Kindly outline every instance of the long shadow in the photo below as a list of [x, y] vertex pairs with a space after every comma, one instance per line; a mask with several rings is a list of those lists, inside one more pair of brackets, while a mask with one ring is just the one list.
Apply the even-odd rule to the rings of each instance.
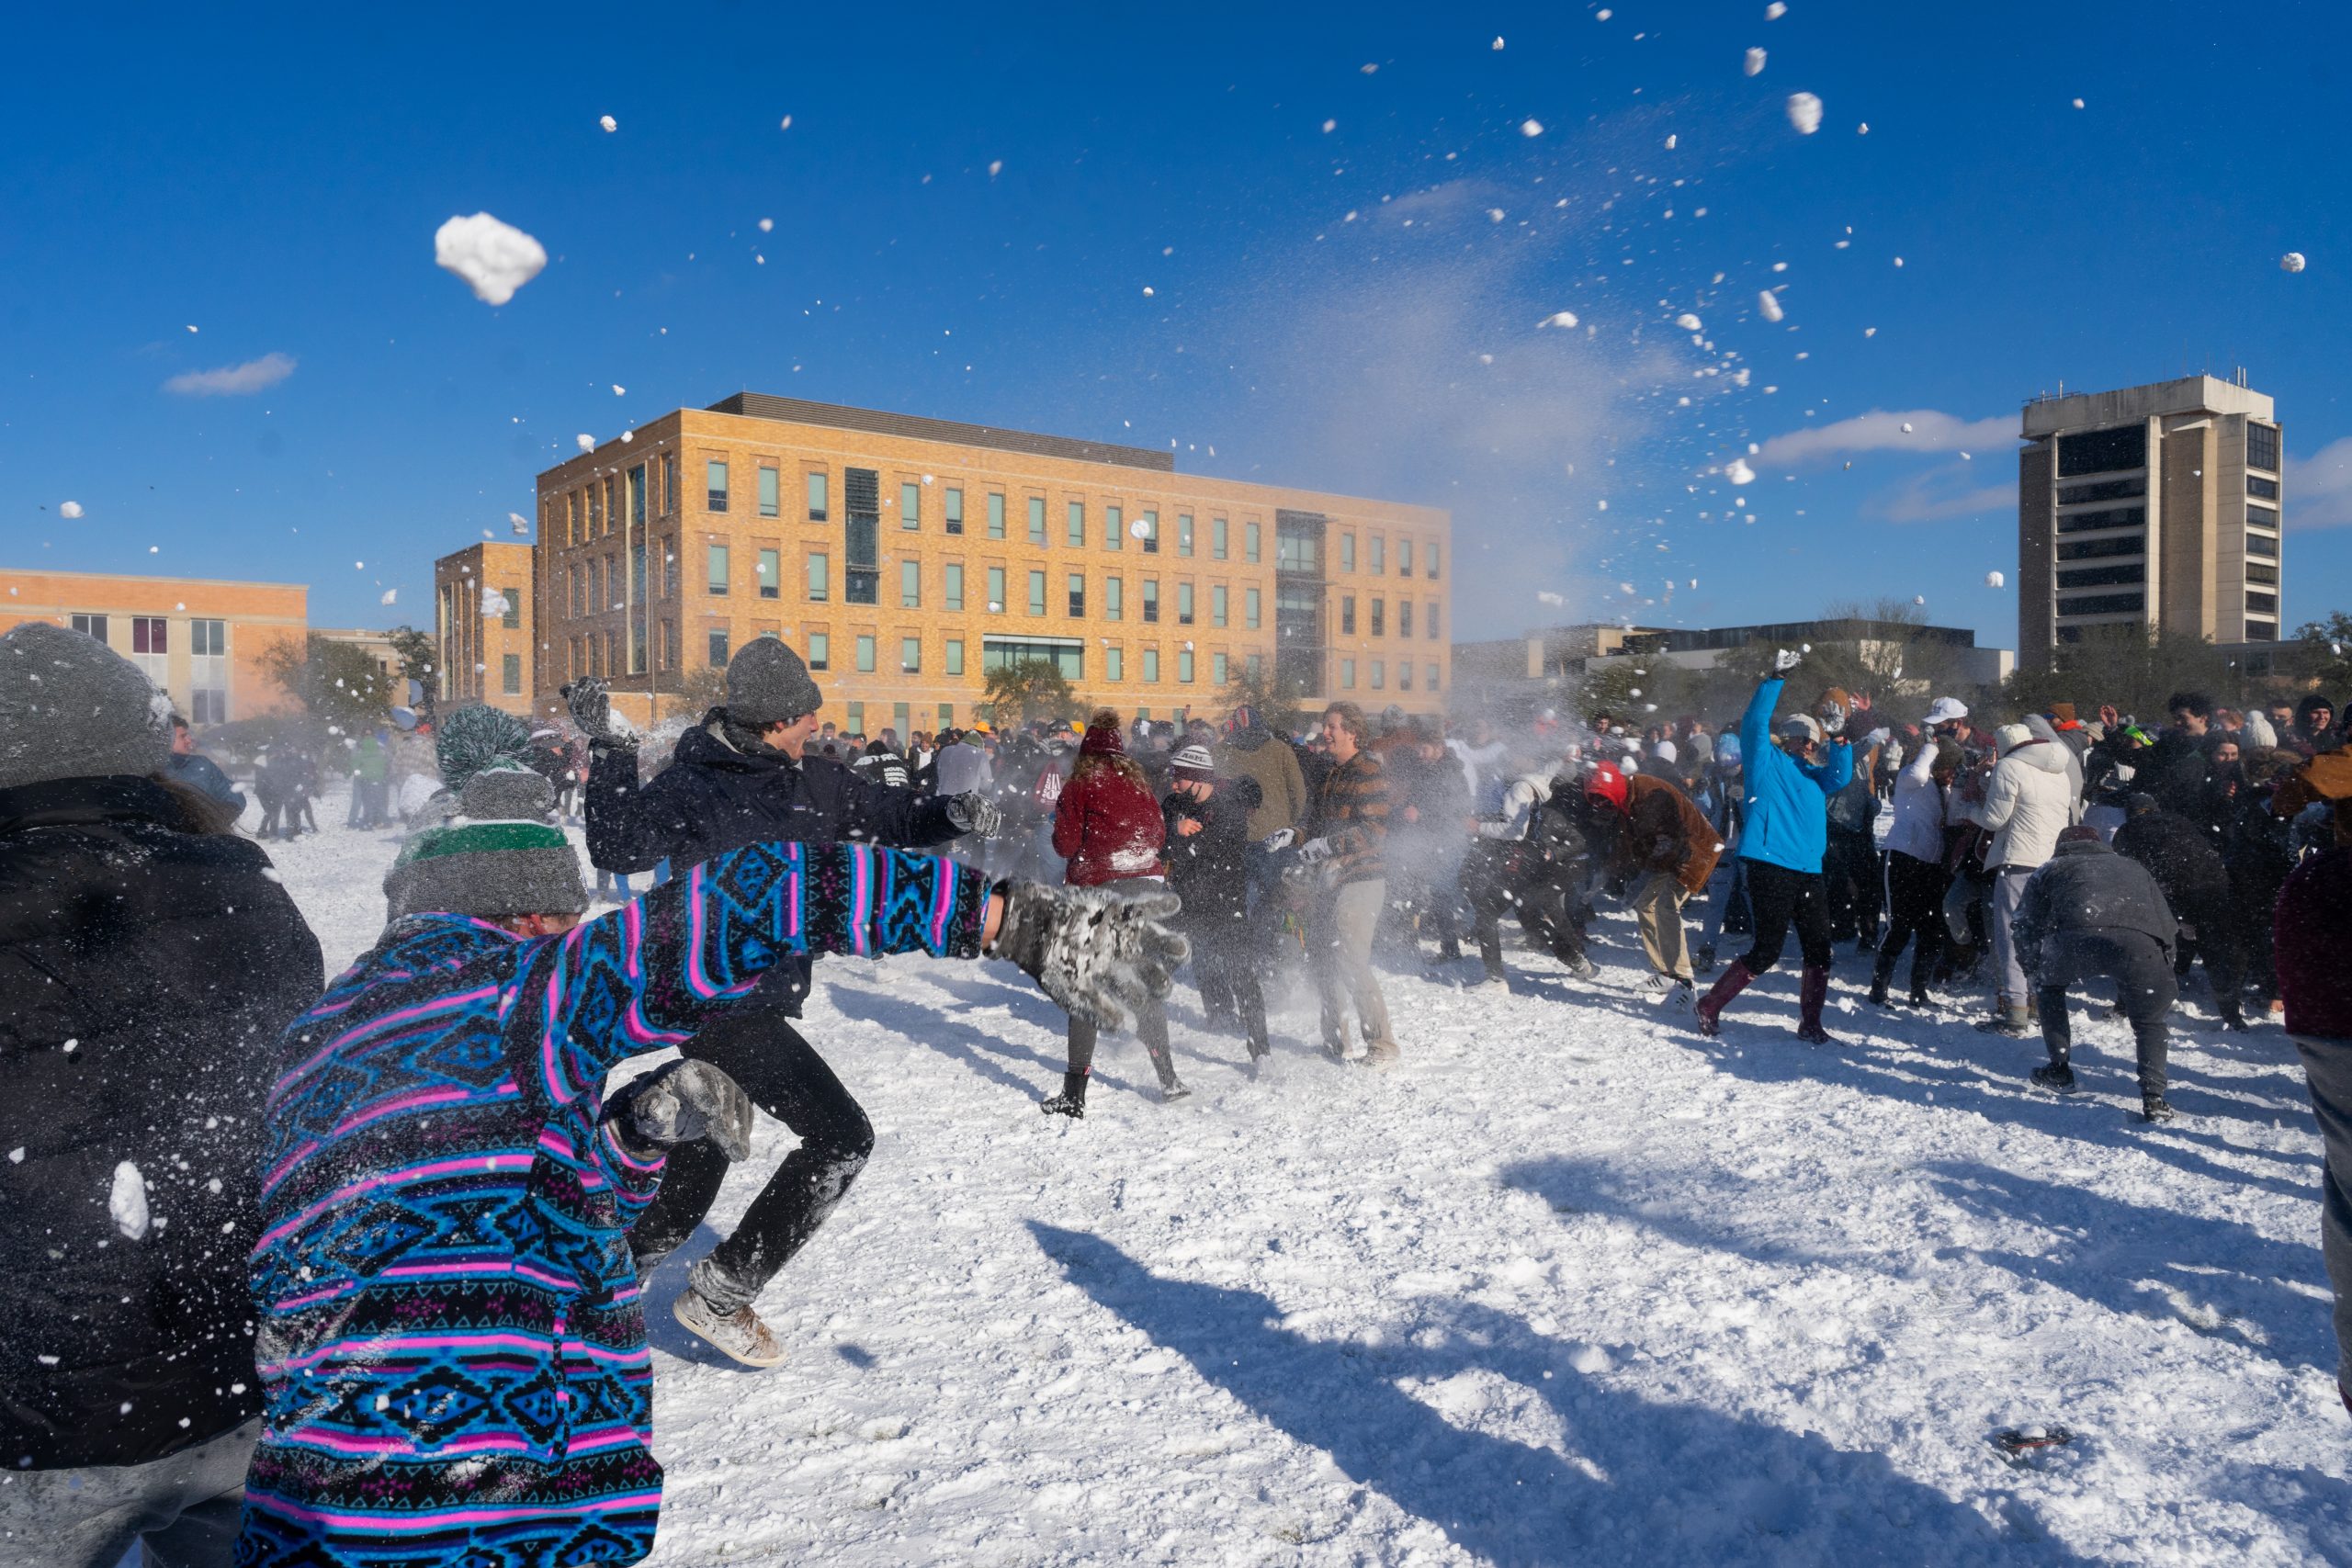
[[[1034, 1099], [1041, 1084], [1056, 1083], [1067, 1061], [1010, 1042], [949, 1017], [933, 1005], [865, 989], [835, 986], [828, 998], [844, 1015], [880, 1025], [956, 1060], [984, 1078]], [[1011, 1069], [1008, 1064], [1019, 1063], [1035, 1070], [1026, 1076]]]
[[[1577, 1373], [1567, 1347], [1537, 1336], [1510, 1315], [1463, 1305], [1408, 1346], [1374, 1349], [1312, 1340], [1280, 1326], [1281, 1309], [1263, 1294], [1155, 1275], [1101, 1238], [1030, 1221], [1041, 1248], [1091, 1297], [1187, 1360], [1272, 1427], [1327, 1454], [1343, 1472], [1442, 1530], [1460, 1549], [1498, 1564], [1811, 1562], [2076, 1563], [2084, 1561], [2047, 1535], [2019, 1499], [2005, 1499], [2006, 1528], [1899, 1472], [1882, 1455], [1839, 1450], [1824, 1438], [1691, 1407], [1654, 1404]], [[1397, 1378], [1441, 1380], [1489, 1372], [1543, 1398], [1562, 1424], [1576, 1463], [1547, 1449], [1460, 1427], [1396, 1385]]]
[[[1934, 1162], [1923, 1168], [1944, 1196], [1995, 1221], [2023, 1221], [2049, 1233], [2054, 1244], [2039, 1256], [1980, 1247], [1944, 1247], [1943, 1254], [1971, 1257], [2124, 1314], [2183, 1323], [2198, 1333], [2236, 1343], [2282, 1365], [2335, 1366], [2324, 1271], [2316, 1247], [2267, 1239], [2233, 1223], [2146, 1207], [1968, 1162]], [[1735, 1205], [1712, 1201], [1703, 1212], [1678, 1213], [1623, 1195], [1611, 1168], [1600, 1161], [1553, 1157], [1506, 1167], [1501, 1184], [1534, 1192], [1558, 1212], [1600, 1214], [1623, 1220], [1688, 1247], [1728, 1253], [1773, 1266], [1896, 1270], [1908, 1261], [1903, 1255], [1819, 1249], [1742, 1231]]]

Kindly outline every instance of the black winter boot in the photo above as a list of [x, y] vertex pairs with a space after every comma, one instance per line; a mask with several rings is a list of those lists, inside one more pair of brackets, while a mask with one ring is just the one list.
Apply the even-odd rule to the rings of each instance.
[[2142, 1113], [2143, 1121], [2150, 1123], [2157, 1123], [2174, 1121], [2177, 1114], [2162, 1094], [2143, 1096]]
[[1085, 1113], [1086, 1092], [1089, 1074], [1066, 1072], [1063, 1077], [1063, 1088], [1060, 1093], [1046, 1098], [1041, 1103], [1041, 1111], [1046, 1113], [1065, 1115], [1074, 1120], [1082, 1119]]

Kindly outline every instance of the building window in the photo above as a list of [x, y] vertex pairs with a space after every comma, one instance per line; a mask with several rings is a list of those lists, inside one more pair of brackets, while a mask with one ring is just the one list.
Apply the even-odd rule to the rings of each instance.
[[[1441, 546], [1435, 541], [1430, 541], [1426, 551], [1426, 577], [1430, 580], [1437, 580], [1440, 575], [1439, 555]], [[1429, 689], [1435, 690], [1435, 682], [1431, 681]]]
[[1354, 690], [1356, 685], [1356, 674], [1355, 660], [1351, 658], [1343, 658], [1340, 660], [1340, 686], [1343, 690]]
[[1085, 543], [1085, 508], [1082, 501], [1072, 501], [1066, 504], [1066, 541], [1070, 548], [1082, 548]]
[[[1397, 546], [1397, 556], [1398, 576], [1409, 578], [1413, 575], [1413, 541], [1409, 538], [1399, 538]], [[1407, 689], [1400, 682], [1400, 689]]]
[[1157, 683], [1159, 679], [1159, 656], [1157, 647], [1149, 647], [1142, 650], [1142, 680], [1148, 683]]
[[910, 636], [901, 637], [901, 672], [920, 672], [922, 665], [922, 641], [920, 636]]
[[1368, 536], [1367, 543], [1369, 572], [1374, 575], [1385, 574], [1385, 543], [1384, 536]]
[[716, 626], [707, 629], [707, 662], [710, 667], [722, 669], [729, 663], [730, 655], [729, 628]]
[[1114, 645], [1105, 649], [1105, 676], [1107, 681], [1116, 682], [1124, 680], [1124, 649]]
[[859, 672], [874, 672], [876, 668], [876, 637], [871, 634], [856, 635], [854, 642], [855, 670]]
[[2278, 428], [2249, 422], [2246, 427], [2246, 467], [2276, 473], [2280, 469], [2280, 441]]
[[2140, 497], [2147, 494], [2145, 476], [2135, 476], [2128, 479], [2103, 481], [2061, 488], [2057, 493], [2058, 505], [2067, 505]]
[[2250, 615], [2276, 615], [2278, 610], [2278, 597], [2275, 593], [2250, 592], [2245, 594], [2245, 610]]
[[814, 552], [807, 557], [807, 597], [811, 602], [823, 603], [829, 598], [829, 557], [825, 553]]
[[757, 559], [758, 596], [763, 599], [779, 599], [781, 594], [780, 579], [781, 570], [779, 549], [763, 548], [758, 551]]
[[808, 666], [811, 671], [823, 671], [830, 668], [830, 635], [822, 632], [811, 632], [805, 636]]
[[1013, 638], [990, 637], [983, 639], [983, 670], [993, 671], [1029, 661], [1051, 663], [1064, 677], [1074, 681], [1083, 678], [1084, 642], [1080, 639], [1065, 637]]
[[1225, 584], [1214, 584], [1211, 591], [1211, 623], [1213, 626], [1222, 628], [1228, 625], [1229, 592]]
[[1146, 579], [1141, 585], [1141, 619], [1146, 624], [1157, 624], [1159, 617], [1159, 584], [1158, 580]]
[[1354, 595], [1342, 595], [1340, 602], [1340, 630], [1342, 635], [1354, 636], [1356, 631], [1356, 603]]
[[937, 708], [937, 725], [939, 728], [944, 729], [952, 727], [954, 722], [954, 705], [950, 703], [940, 703]]
[[901, 607], [919, 608], [921, 604], [921, 564], [915, 560], [902, 560], [900, 564], [900, 589]]
[[721, 543], [707, 546], [707, 592], [714, 596], [725, 596], [729, 592], [729, 547]]
[[1028, 537], [1031, 543], [1041, 547], [1046, 544], [1046, 502], [1040, 495], [1027, 498]]
[[2276, 508], [2261, 506], [2249, 502], [2246, 509], [2246, 523], [2249, 527], [2256, 527], [2277, 531], [2279, 525], [2279, 513]]
[[519, 695], [522, 691], [522, 660], [520, 654], [504, 654], [502, 659], [502, 694]]
[[2249, 474], [2246, 480], [2246, 491], [2249, 496], [2275, 502], [2279, 498], [2280, 488], [2278, 480]]
[[1262, 657], [1258, 654], [1250, 654], [1245, 658], [1245, 668], [1249, 678], [1254, 682], [1261, 679], [1262, 674]]
[[1369, 630], [1372, 637], [1381, 637], [1385, 635], [1385, 604], [1383, 599], [1374, 598], [1369, 601]]
[[1104, 548], [1112, 550], [1123, 549], [1124, 520], [1123, 507], [1115, 506], [1107, 506], [1104, 512], [1105, 520]]
[[952, 487], [944, 491], [943, 510], [944, 530], [948, 535], [961, 535], [964, 531], [964, 493], [961, 488]]
[[564, 569], [570, 614], [575, 619], [582, 615], [587, 585], [585, 581], [587, 573], [584, 563], [576, 563]]
[[1001, 539], [1005, 536], [1005, 498], [1001, 493], [990, 492], [987, 498], [987, 518], [988, 538]]
[[1440, 603], [1432, 601], [1426, 604], [1425, 627], [1425, 636], [1431, 640], [1438, 640], [1441, 636], [1440, 622], [1441, 609]]
[[1261, 591], [1255, 586], [1245, 588], [1245, 628], [1257, 629], [1261, 626]]
[[780, 489], [778, 470], [772, 467], [763, 465], [758, 468], [758, 500], [759, 514], [767, 517], [778, 516], [780, 513]]
[[1193, 583], [1182, 581], [1177, 586], [1177, 623], [1182, 626], [1193, 626], [1195, 622]]
[[864, 705], [862, 702], [852, 702], [845, 705], [844, 716], [844, 734], [860, 739], [864, 739]]
[[1082, 573], [1070, 573], [1067, 579], [1067, 593], [1068, 615], [1071, 618], [1082, 618], [1085, 614], [1085, 579]]
[[2262, 535], [2249, 533], [2245, 537], [2245, 547], [2248, 555], [2274, 559], [2278, 558], [2279, 546], [2278, 540]]
[[1154, 511], [1147, 511], [1140, 513], [1137, 525], [1142, 547], [1145, 553], [1158, 553], [1159, 544], [1158, 524], [1158, 513]]
[[894, 704], [893, 719], [894, 739], [903, 746], [911, 733], [910, 716], [910, 705], [903, 703]]
[[822, 470], [813, 470], [806, 475], [806, 498], [808, 521], [818, 523], [829, 521], [829, 474]]
[[1028, 597], [1029, 614], [1034, 616], [1046, 615], [1046, 575], [1043, 570], [1034, 570], [1028, 572]]
[[902, 532], [920, 529], [922, 504], [921, 501], [922, 486], [917, 482], [902, 482], [899, 502]]
[[1371, 660], [1369, 663], [1369, 684], [1371, 689], [1376, 691], [1385, 689], [1385, 666], [1382, 660]]
[[2056, 549], [2056, 558], [2061, 562], [2095, 558], [2138, 556], [2144, 552], [2145, 541], [2142, 534], [2134, 534], [2100, 538], [2060, 540]]
[[1006, 590], [1005, 569], [999, 567], [989, 567], [988, 570], [988, 611], [991, 614], [1003, 614], [1006, 608], [1005, 598]]
[[1257, 564], [1261, 559], [1261, 525], [1253, 520], [1244, 524], [1245, 561]]
[[1214, 684], [1221, 687], [1228, 683], [1229, 667], [1228, 656], [1225, 653], [1219, 652], [1212, 655], [1212, 681]]
[[2279, 581], [2278, 570], [2276, 566], [2256, 561], [2248, 561], [2245, 568], [2246, 581], [2251, 584], [2276, 586]]
[[665, 619], [662, 622], [662, 669], [673, 671], [678, 668], [680, 660], [679, 626], [675, 620]]
[[1410, 660], [1399, 660], [1397, 666], [1397, 689], [1401, 692], [1408, 692], [1412, 689], [1413, 665]]
[[1115, 575], [1105, 578], [1105, 591], [1103, 607], [1103, 617], [1107, 620], [1115, 622], [1121, 620], [1123, 615], [1123, 580]]
[[2249, 620], [2245, 623], [2245, 640], [2250, 641], [2277, 641], [2278, 626], [2274, 621], [2264, 621]]
[[725, 513], [729, 506], [729, 464], [722, 460], [707, 460], [707, 510], [715, 513]]
[[2136, 613], [2144, 611], [2144, 594], [2141, 592], [2086, 596], [2059, 602], [2057, 615], [2073, 615]]
[[1341, 570], [1352, 573], [1356, 570], [1356, 541], [1353, 532], [1342, 531], [1340, 535], [1340, 563]]
[[949, 638], [944, 641], [944, 672], [954, 677], [964, 674], [965, 645], [961, 638]]
[[2061, 535], [2122, 527], [2139, 527], [2144, 524], [2145, 506], [2132, 506], [2059, 514], [2055, 531]]
[[1430, 662], [1425, 665], [1425, 691], [1433, 694], [1440, 690], [1440, 665], [1435, 662]]
[[1193, 553], [1194, 519], [1192, 513], [1180, 513], [1177, 520], [1177, 554], [1181, 557], [1190, 558]]
[[164, 617], [132, 617], [131, 626], [133, 653], [142, 655], [163, 655], [167, 653], [167, 623]]
[[2122, 469], [2141, 468], [2146, 466], [2146, 424], [2133, 423], [2107, 429], [2064, 434], [2058, 438], [2058, 475], [2063, 478]]
[[517, 586], [500, 589], [503, 606], [502, 615], [502, 626], [508, 628], [520, 628], [522, 592]]
[[964, 568], [961, 563], [950, 562], [944, 566], [944, 607], [950, 612], [961, 612], [964, 607]]
[[668, 453], [663, 455], [660, 468], [661, 480], [662, 487], [662, 502], [663, 515], [674, 515], [679, 509], [680, 498], [676, 453]]
[[1399, 600], [1397, 606], [1397, 633], [1399, 637], [1408, 638], [1412, 636], [1413, 603], [1408, 600]]
[[1188, 648], [1179, 649], [1177, 657], [1178, 681], [1189, 684], [1194, 678], [1194, 653]]
[[1228, 521], [1223, 517], [1213, 517], [1211, 524], [1211, 558], [1220, 560], [1228, 559]]

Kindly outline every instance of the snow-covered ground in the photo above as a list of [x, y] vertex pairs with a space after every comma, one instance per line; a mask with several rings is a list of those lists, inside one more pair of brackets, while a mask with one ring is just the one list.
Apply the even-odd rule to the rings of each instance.
[[[658, 1451], [670, 1472], [658, 1563], [2352, 1563], [2352, 1488], [2317, 1235], [2317, 1141], [2290, 1044], [2274, 1025], [2230, 1037], [2197, 1012], [2174, 1047], [2176, 1124], [2138, 1124], [2125, 1025], [2077, 1022], [2085, 1095], [2058, 1103], [2022, 1088], [2040, 1045], [1974, 1034], [1956, 1008], [1923, 1021], [1862, 1005], [1867, 960], [1841, 957], [1826, 1051], [1793, 1040], [1794, 976], [1775, 972], [1741, 999], [1714, 1044], [1636, 998], [1639, 955], [1622, 911], [1599, 923], [1601, 982], [1576, 986], [1546, 957], [1514, 950], [1510, 990], [1386, 976], [1405, 1061], [1386, 1077], [1326, 1064], [1304, 991], [1282, 998], [1269, 1071], [1247, 1082], [1238, 1043], [1208, 1035], [1189, 986], [1173, 999], [1176, 1049], [1193, 1100], [1159, 1106], [1139, 1046], [1107, 1041], [1084, 1123], [1038, 1114], [1063, 1061], [1060, 1015], [1002, 965], [825, 961], [805, 1028], [875, 1117], [878, 1152], [849, 1202], [760, 1303], [793, 1355], [771, 1373], [743, 1371], [682, 1334], [665, 1306], [705, 1236], [652, 1280]], [[270, 851], [338, 968], [373, 940], [395, 838], [335, 829]], [[1989, 1441], [2001, 1427], [2064, 1425], [2073, 1443], [2014, 1463]], [[735, 1214], [789, 1138], [772, 1124], [717, 1210]]]

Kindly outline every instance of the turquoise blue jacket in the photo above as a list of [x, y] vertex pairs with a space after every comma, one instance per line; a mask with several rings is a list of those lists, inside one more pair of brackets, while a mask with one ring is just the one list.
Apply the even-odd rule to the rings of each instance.
[[1841, 738], [1829, 744], [1826, 764], [1801, 763], [1772, 742], [1772, 716], [1784, 682], [1777, 675], [1761, 681], [1743, 716], [1739, 733], [1745, 761], [1746, 812], [1738, 850], [1740, 857], [1813, 874], [1820, 873], [1826, 846], [1827, 796], [1845, 787], [1853, 777], [1852, 745]]

